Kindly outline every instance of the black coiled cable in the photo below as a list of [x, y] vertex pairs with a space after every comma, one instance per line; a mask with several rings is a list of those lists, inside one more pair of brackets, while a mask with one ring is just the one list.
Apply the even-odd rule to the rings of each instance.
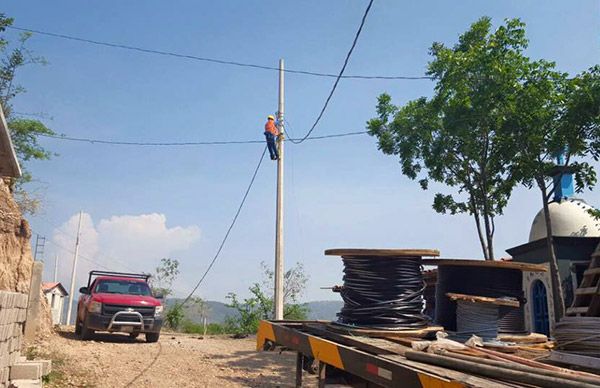
[[421, 259], [417, 257], [413, 258], [363, 257], [343, 257], [344, 269], [344, 284], [341, 290], [341, 295], [345, 305], [338, 314], [338, 324], [376, 329], [389, 330], [416, 329], [428, 326], [429, 318], [423, 314], [423, 293], [425, 286], [422, 275]]

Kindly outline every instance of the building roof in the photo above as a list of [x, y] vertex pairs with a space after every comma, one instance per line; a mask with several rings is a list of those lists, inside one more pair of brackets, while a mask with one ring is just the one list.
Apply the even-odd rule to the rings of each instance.
[[47, 293], [58, 287], [62, 294], [66, 296], [68, 294], [66, 290], [62, 285], [60, 282], [45, 282], [47, 283], [42, 283], [42, 289], [44, 293]]
[[[600, 237], [600, 221], [594, 218], [589, 211], [593, 208], [582, 200], [573, 198], [569, 198], [556, 202], [549, 203], [549, 210], [551, 218], [553, 236], [564, 237]], [[543, 209], [535, 216], [530, 230], [529, 241], [531, 242], [546, 238], [546, 226]]]
[[8, 127], [3, 112], [1, 105], [0, 108], [0, 176], [3, 176], [17, 178], [21, 176], [21, 170], [18, 161], [11, 139]]

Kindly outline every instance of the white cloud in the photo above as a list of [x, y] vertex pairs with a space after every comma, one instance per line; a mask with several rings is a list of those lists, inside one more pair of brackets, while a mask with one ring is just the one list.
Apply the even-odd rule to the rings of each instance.
[[[165, 215], [156, 213], [149, 214], [113, 216], [95, 223], [89, 214], [83, 212], [81, 222], [80, 244], [76, 280], [76, 289], [86, 283], [88, 272], [94, 269], [132, 272], [152, 272], [159, 260], [164, 257], [178, 258], [191, 248], [193, 244], [199, 240], [200, 230], [198, 226], [167, 226], [167, 219]], [[72, 264], [79, 214], [75, 214], [62, 225], [54, 230], [52, 239], [53, 245], [59, 257], [59, 279], [68, 288], [70, 284]]]

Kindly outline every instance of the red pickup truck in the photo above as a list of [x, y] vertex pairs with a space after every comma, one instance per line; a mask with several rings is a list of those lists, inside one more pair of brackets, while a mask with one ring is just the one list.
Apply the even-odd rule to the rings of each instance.
[[100, 271], [90, 271], [87, 286], [79, 289], [81, 295], [78, 302], [75, 331], [80, 338], [86, 340], [91, 338], [96, 331], [121, 332], [128, 333], [131, 338], [135, 338], [144, 332], [147, 342], [158, 342], [163, 321], [163, 306], [159, 300], [163, 296], [153, 295], [148, 283], [150, 275]]

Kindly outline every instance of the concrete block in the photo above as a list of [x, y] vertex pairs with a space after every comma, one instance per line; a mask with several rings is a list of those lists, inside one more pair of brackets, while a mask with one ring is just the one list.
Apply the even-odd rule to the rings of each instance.
[[29, 296], [28, 300], [27, 317], [24, 333], [25, 339], [30, 341], [34, 339], [39, 327], [41, 311], [41, 295], [40, 291], [43, 268], [43, 262], [35, 261], [32, 267], [32, 271]]
[[25, 361], [20, 361], [17, 363], [28, 363], [41, 364], [42, 370], [42, 376], [46, 376], [50, 373], [52, 369], [51, 370], [52, 363], [51, 365], [51, 360], [23, 360]]
[[7, 303], [7, 296], [6, 292], [0, 292], [0, 306], [1, 308], [5, 308]]
[[26, 309], [27, 308], [28, 296], [27, 294], [19, 294], [19, 300], [18, 307], [22, 309]]
[[28, 362], [24, 363], [16, 363], [10, 367], [10, 380], [26, 379], [35, 380], [41, 379], [42, 375], [42, 364], [34, 362]]
[[28, 380], [22, 379], [20, 380], [15, 380], [11, 381], [11, 387], [20, 388], [40, 388], [43, 386], [41, 380]]

